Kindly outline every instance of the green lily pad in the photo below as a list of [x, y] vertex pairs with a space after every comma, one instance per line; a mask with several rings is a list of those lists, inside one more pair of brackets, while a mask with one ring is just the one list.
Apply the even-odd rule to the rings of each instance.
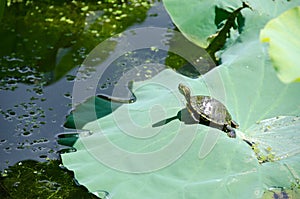
[[[201, 78], [197, 79], [189, 79], [170, 70], [165, 70], [150, 80], [135, 84], [133, 90], [137, 98], [136, 103], [123, 105], [109, 115], [84, 126], [84, 129], [92, 131], [93, 135], [86, 137], [82, 137], [73, 145], [78, 151], [74, 153], [62, 154], [63, 163], [69, 169], [74, 171], [77, 180], [95, 194], [101, 190], [107, 191], [112, 197], [119, 198], [171, 198], [193, 198], [200, 194], [205, 197], [218, 198], [224, 197], [259, 198], [267, 185], [289, 186], [295, 178], [286, 167], [282, 165], [279, 161], [265, 169], [265, 165], [260, 165], [252, 149], [241, 138], [252, 135], [246, 131], [257, 121], [277, 115], [293, 115], [300, 114], [295, 108], [299, 105], [298, 101], [292, 99], [300, 97], [296, 91], [300, 87], [284, 85], [278, 82], [278, 91], [265, 95], [259, 95], [255, 93], [266, 93], [269, 81], [278, 81], [275, 75], [264, 75], [269, 73], [272, 68], [268, 65], [264, 67], [265, 73], [260, 73], [259, 66], [252, 70], [239, 67], [231, 68], [229, 74], [229, 67], [223, 67], [217, 68]], [[180, 110], [184, 109], [185, 103], [177, 88], [179, 82], [183, 82], [191, 87], [193, 94], [211, 94], [225, 103], [235, 119], [241, 126], [237, 139], [231, 139], [219, 130], [210, 127], [194, 124], [190, 125], [176, 119], [160, 127], [152, 127], [153, 124], [177, 114]], [[259, 87], [243, 90], [236, 86], [245, 81], [256, 81], [258, 75], [262, 82]], [[280, 90], [286, 94], [278, 101], [268, 101], [269, 95], [277, 96]], [[211, 142], [209, 147], [214, 146], [205, 157], [200, 156], [207, 141]], [[274, 180], [269, 180], [272, 175], [279, 173]], [[242, 109], [238, 104], [248, 103]], [[248, 95], [248, 100], [243, 101], [244, 95]], [[293, 161], [298, 168], [300, 161]], [[251, 116], [242, 116], [247, 111]], [[280, 106], [288, 102], [290, 106]], [[226, 94], [225, 100], [223, 97], [220, 93]], [[120, 151], [111, 146], [117, 146]], [[288, 158], [298, 157], [294, 155]], [[215, 192], [216, 186], [219, 191]]]
[[300, 81], [300, 68], [298, 63], [298, 59], [300, 52], [300, 42], [299, 38], [300, 30], [300, 25], [299, 21], [300, 15], [300, 7], [295, 7], [285, 12], [279, 16], [273, 19], [268, 22], [264, 29], [261, 30], [260, 38], [262, 42], [269, 42], [269, 53], [272, 63], [274, 67], [277, 72], [277, 74], [281, 81], [288, 83], [295, 81]]
[[[135, 103], [123, 105], [110, 114], [87, 124], [82, 128], [94, 133], [89, 136], [81, 136], [73, 146], [78, 150], [73, 153], [62, 154], [63, 164], [69, 169], [75, 171], [75, 176], [79, 183], [85, 186], [93, 193], [108, 193], [113, 198], [169, 198], [182, 199], [203, 197], [204, 198], [261, 198], [264, 192], [271, 187], [288, 187], [297, 182], [300, 163], [299, 149], [296, 145], [300, 135], [296, 130], [299, 126], [299, 122], [292, 122], [300, 113], [299, 93], [300, 85], [294, 84], [287, 85], [278, 80], [277, 76], [259, 39], [259, 30], [271, 18], [286, 9], [293, 4], [285, 2], [275, 13], [273, 7], [267, 7], [268, 4], [273, 5], [273, 1], [268, 1], [261, 9], [259, 1], [250, 6], [256, 11], [246, 19], [243, 32], [240, 36], [238, 41], [224, 49], [222, 56], [223, 64], [197, 79], [191, 79], [183, 76], [171, 70], [165, 70], [153, 78], [143, 82], [135, 83], [132, 90], [137, 98]], [[232, 139], [220, 130], [202, 125], [188, 123], [185, 119], [185, 99], [179, 92], [177, 87], [180, 82], [190, 86], [193, 95], [211, 95], [225, 104], [232, 116], [240, 125], [236, 139]], [[270, 146], [279, 159], [260, 164], [254, 151], [243, 139], [252, 140], [263, 148]], [[261, 127], [271, 123], [272, 131], [266, 132]], [[283, 143], [287, 147], [281, 152]], [[275, 120], [279, 116], [286, 119]], [[262, 9], [264, 14], [258, 14]], [[291, 151], [295, 152], [288, 155]]]
[[[164, 4], [172, 20], [181, 32], [192, 42], [204, 48], [208, 46], [212, 37], [218, 32], [220, 27], [225, 22], [217, 20], [218, 15], [222, 15], [224, 11], [231, 12], [243, 5], [242, 2], [238, 0], [231, 1], [191, 0], [187, 1], [175, 0], [163, 0]], [[283, 12], [295, 6], [299, 5], [299, 1], [289, 1], [283, 0], [273, 1], [269, 0], [263, 2], [255, 0], [246, 1], [252, 9], [243, 9], [241, 13], [245, 20], [245, 24], [237, 29], [231, 31], [231, 36], [227, 45], [236, 40], [242, 33], [244, 31], [251, 27], [254, 32], [258, 28], [262, 28], [269, 20], [279, 15]], [[250, 21], [250, 26], [246, 25], [247, 21]], [[222, 11], [219, 14], [218, 11]], [[242, 28], [242, 31], [239, 29]]]
[[[251, 142], [257, 143], [258, 147], [264, 155], [270, 154], [270, 153], [274, 154], [273, 160], [279, 160], [287, 158], [289, 156], [297, 155], [300, 151], [300, 147], [298, 143], [300, 142], [300, 137], [297, 131], [300, 127], [300, 117], [284, 116], [279, 116], [281, 117], [272, 118], [259, 122], [246, 130], [246, 134], [252, 138]], [[272, 148], [273, 145], [276, 148]], [[285, 146], [289, 145], [289, 147]]]
[[204, 48], [205, 48], [209, 45], [210, 41], [219, 30], [221, 24], [225, 24], [219, 19], [223, 18], [224, 13], [227, 12], [229, 13], [240, 7], [242, 5], [241, 1], [214, 1], [204, 0], [200, 1], [194, 0], [187, 1], [173, 0], [163, 0], [164, 4], [167, 10], [173, 21], [181, 32], [191, 41], [196, 44]]

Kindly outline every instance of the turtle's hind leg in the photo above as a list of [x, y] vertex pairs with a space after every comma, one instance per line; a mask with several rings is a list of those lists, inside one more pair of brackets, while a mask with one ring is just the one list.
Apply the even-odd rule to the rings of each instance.
[[224, 125], [224, 130], [230, 138], [236, 138], [236, 133], [234, 129], [228, 124]]

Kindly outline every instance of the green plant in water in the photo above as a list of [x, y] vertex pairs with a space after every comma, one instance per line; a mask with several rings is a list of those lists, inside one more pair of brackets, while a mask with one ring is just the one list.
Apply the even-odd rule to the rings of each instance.
[[87, 192], [87, 190], [83, 187], [78, 185], [74, 182], [72, 173], [65, 170], [60, 167], [60, 162], [57, 160], [52, 160], [42, 163], [37, 162], [28, 160], [18, 163], [6, 170], [1, 174], [0, 183], [0, 196], [2, 199], [37, 198], [70, 198], [68, 199], [75, 198], [97, 198], [92, 194]]
[[257, 146], [260, 144], [254, 144], [251, 146], [260, 164], [261, 163], [270, 162], [274, 162], [275, 160], [275, 155], [272, 151], [272, 148], [271, 147], [267, 147], [265, 150], [265, 152], [262, 152], [260, 148]]

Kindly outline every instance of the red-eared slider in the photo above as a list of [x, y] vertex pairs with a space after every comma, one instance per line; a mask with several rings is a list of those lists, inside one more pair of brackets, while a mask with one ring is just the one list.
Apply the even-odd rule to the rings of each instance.
[[200, 95], [196, 96], [191, 96], [191, 92], [189, 88], [183, 84], [179, 84], [178, 88], [181, 93], [185, 96], [187, 103], [186, 105], [187, 109], [193, 118], [196, 122], [200, 122], [200, 120], [202, 120], [210, 122], [210, 125], [214, 126], [222, 130], [227, 133], [228, 136], [235, 139], [236, 135], [235, 130], [232, 128], [237, 128], [238, 124], [232, 120], [231, 116], [225, 106], [219, 101], [209, 96], [204, 96]]

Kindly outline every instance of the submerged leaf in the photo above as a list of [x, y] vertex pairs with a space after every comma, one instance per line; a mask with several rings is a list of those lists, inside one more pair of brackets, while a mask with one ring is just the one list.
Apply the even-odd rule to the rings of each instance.
[[[69, 128], [74, 128], [80, 129], [87, 123], [97, 119], [105, 116], [111, 113], [120, 106], [122, 105], [121, 103], [113, 102], [97, 97], [92, 97], [88, 99], [83, 103], [77, 106], [75, 110], [69, 115], [68, 114], [67, 119], [64, 125], [64, 127]], [[81, 114], [77, 114], [78, 111]], [[95, 113], [96, 114], [91, 114], [91, 113]]]

